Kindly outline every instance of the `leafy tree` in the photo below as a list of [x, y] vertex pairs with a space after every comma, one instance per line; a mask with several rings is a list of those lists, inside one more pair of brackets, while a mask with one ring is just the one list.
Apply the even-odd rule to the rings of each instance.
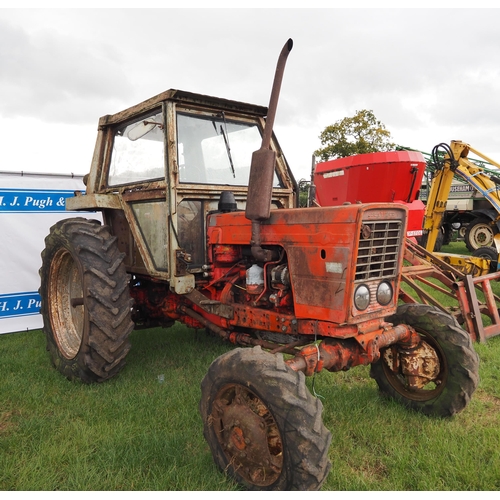
[[308, 203], [309, 192], [310, 186], [310, 182], [306, 181], [305, 179], [301, 179], [298, 184], [299, 190], [299, 206], [302, 207], [307, 207]]
[[323, 147], [314, 152], [315, 156], [319, 157], [323, 161], [365, 153], [395, 150], [396, 144], [389, 142], [391, 138], [390, 132], [386, 129], [384, 124], [378, 121], [371, 110], [356, 111], [355, 116], [344, 118], [325, 128], [319, 137]]

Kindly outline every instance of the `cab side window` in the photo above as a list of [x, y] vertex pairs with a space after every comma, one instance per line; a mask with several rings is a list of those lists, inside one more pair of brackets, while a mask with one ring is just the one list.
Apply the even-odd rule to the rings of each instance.
[[110, 186], [134, 183], [150, 180], [164, 178], [165, 174], [164, 159], [164, 137], [163, 112], [151, 115], [117, 130], [115, 134], [108, 180]]

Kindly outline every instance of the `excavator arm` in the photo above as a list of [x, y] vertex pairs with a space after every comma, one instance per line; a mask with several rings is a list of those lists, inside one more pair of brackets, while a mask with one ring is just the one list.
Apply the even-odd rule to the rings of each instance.
[[[426, 207], [423, 230], [427, 232], [426, 250], [432, 253], [440, 230], [454, 175], [461, 178], [484, 196], [498, 213], [497, 221], [500, 219], [500, 179], [486, 173], [486, 171], [468, 158], [469, 152], [473, 153], [483, 160], [500, 169], [500, 165], [466, 143], [459, 141], [451, 141], [450, 145], [440, 144], [433, 149], [432, 155], [436, 170], [431, 185]], [[469, 262], [472, 268], [463, 270], [469, 274], [483, 274], [489, 272], [489, 267], [482, 258], [470, 257]], [[500, 253], [500, 232], [495, 237], [495, 245]], [[443, 158], [439, 158], [438, 151], [442, 147], [446, 152]], [[453, 264], [453, 257], [447, 257], [448, 261]], [[468, 272], [474, 268], [475, 272]]]
[[450, 157], [452, 153], [451, 149], [444, 160], [440, 162], [437, 159], [437, 153], [439, 146], [449, 148], [446, 144], [436, 146], [433, 150], [433, 160], [436, 165], [436, 169], [431, 183], [426, 205], [423, 228], [427, 234], [427, 238], [425, 248], [431, 253], [434, 249], [442, 223], [454, 175], [454, 171], [456, 170], [454, 156]]

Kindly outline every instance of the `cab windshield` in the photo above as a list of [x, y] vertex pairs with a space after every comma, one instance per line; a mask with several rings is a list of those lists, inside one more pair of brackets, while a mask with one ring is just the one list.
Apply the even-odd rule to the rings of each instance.
[[[232, 121], [225, 118], [223, 112], [216, 116], [208, 116], [192, 115], [185, 113], [177, 113], [178, 159], [180, 183], [192, 183], [234, 185], [248, 186], [251, 160], [253, 152], [261, 147], [262, 138], [259, 127], [253, 123]], [[281, 187], [278, 178], [275, 173], [274, 182], [274, 187]]]

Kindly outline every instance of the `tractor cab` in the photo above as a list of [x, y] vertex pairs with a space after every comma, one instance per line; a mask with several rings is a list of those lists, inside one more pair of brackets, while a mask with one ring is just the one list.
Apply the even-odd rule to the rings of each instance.
[[[195, 275], [202, 272], [207, 263], [206, 246], [206, 222], [208, 213], [217, 211], [244, 210], [246, 205], [252, 152], [260, 148], [268, 108], [176, 90], [170, 90], [120, 113], [102, 117], [99, 122], [98, 138], [85, 196], [78, 196], [68, 201], [68, 209], [102, 209], [104, 222], [114, 228], [121, 248], [127, 255], [126, 265], [129, 272], [146, 274], [170, 281], [178, 294], [193, 288]], [[273, 181], [272, 208], [291, 208], [296, 204], [296, 183], [274, 136], [270, 144], [277, 158]]]

